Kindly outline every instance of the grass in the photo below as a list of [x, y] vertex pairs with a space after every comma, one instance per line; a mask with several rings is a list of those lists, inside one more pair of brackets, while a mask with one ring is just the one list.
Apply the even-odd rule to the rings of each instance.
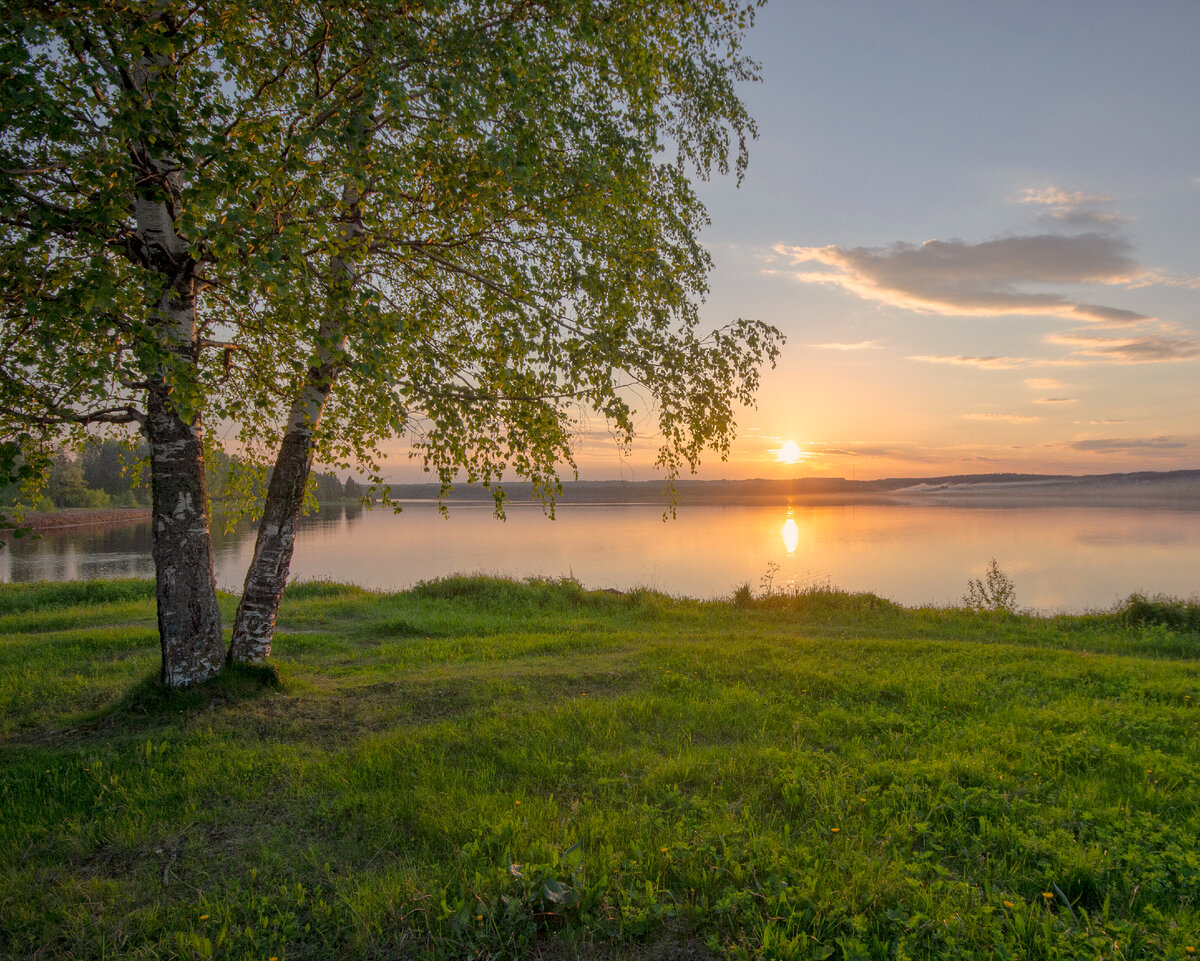
[[281, 613], [274, 671], [233, 671], [203, 688], [169, 694], [154, 682], [158, 653], [151, 587], [141, 581], [0, 587], [0, 950], [15, 958], [650, 958], [1192, 958], [1200, 947], [1200, 636], [1182, 601], [1133, 599], [1122, 612], [1051, 618], [897, 606], [874, 596], [823, 590], [722, 603], [586, 591], [573, 582], [453, 578], [392, 595], [321, 582], [290, 588]]

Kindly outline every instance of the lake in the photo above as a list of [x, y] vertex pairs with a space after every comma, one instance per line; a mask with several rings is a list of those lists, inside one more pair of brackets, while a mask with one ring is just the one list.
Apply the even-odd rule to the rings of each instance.
[[[444, 518], [430, 502], [409, 502], [401, 514], [331, 507], [302, 521], [292, 568], [293, 579], [329, 578], [390, 590], [456, 572], [577, 578], [586, 588], [651, 588], [671, 594], [705, 598], [726, 596], [744, 582], [761, 591], [765, 577], [772, 577], [774, 589], [815, 584], [870, 591], [908, 605], [959, 603], [970, 577], [981, 576], [992, 557], [1015, 584], [1019, 605], [1049, 612], [1108, 608], [1136, 591], [1192, 597], [1200, 591], [1200, 510], [1103, 507], [967, 507], [932, 504], [825, 504], [797, 506], [680, 506], [676, 520], [662, 521], [662, 505], [561, 505], [553, 521], [532, 505], [509, 505], [507, 522], [495, 520], [488, 505], [454, 504]], [[124, 526], [77, 528], [8, 542], [0, 554], [0, 582], [153, 576], [148, 521]], [[230, 534], [215, 530], [214, 559], [219, 586], [238, 592], [253, 546], [254, 528], [243, 524]]]

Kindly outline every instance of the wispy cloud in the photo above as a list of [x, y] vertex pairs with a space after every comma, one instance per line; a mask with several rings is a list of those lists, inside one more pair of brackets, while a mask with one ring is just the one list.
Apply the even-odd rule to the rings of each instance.
[[1027, 188], [1023, 190], [1018, 202], [1043, 208], [1038, 219], [1043, 222], [1073, 228], [1100, 229], [1111, 228], [1122, 222], [1123, 218], [1114, 212], [1097, 208], [1112, 204], [1115, 200], [1111, 196], [1080, 191], [1071, 191], [1051, 186], [1042, 188]]
[[1047, 335], [1046, 340], [1051, 343], [1072, 347], [1079, 354], [1127, 364], [1180, 361], [1187, 360], [1200, 356], [1200, 341], [1185, 337], [1176, 337], [1162, 334], [1125, 337], [1104, 337], [1085, 332]]
[[[1149, 319], [1146, 315], [1120, 308], [1074, 300], [1063, 294], [1021, 289], [1021, 285], [1064, 284], [1116, 285], [1137, 283], [1146, 273], [1131, 256], [1128, 243], [1117, 237], [1093, 232], [1069, 236], [1050, 234], [1014, 236], [972, 245], [962, 240], [931, 240], [919, 245], [899, 243], [883, 248], [802, 247], [776, 246], [776, 253], [789, 258], [799, 282], [839, 286], [865, 299], [917, 311], [960, 316], [1039, 315], [1110, 325], [1135, 324]], [[815, 264], [828, 269], [808, 269]]]
[[985, 412], [983, 413], [969, 413], [961, 415], [964, 419], [999, 422], [1014, 423], [1026, 423], [1039, 421], [1041, 418], [1037, 416], [1013, 414], [1011, 413], [995, 413]]
[[1032, 390], [1037, 391], [1048, 391], [1065, 389], [1066, 385], [1056, 379], [1055, 378], [1029, 378], [1024, 381], [1025, 385]]
[[810, 345], [816, 349], [843, 351], [855, 351], [879, 349], [883, 346], [872, 340], [866, 340], [854, 343], [824, 343]]
[[1020, 202], [1026, 204], [1032, 204], [1056, 207], [1076, 207], [1094, 204], [1105, 204], [1112, 203], [1114, 198], [1106, 195], [1081, 191], [1071, 191], [1052, 186], [1041, 188], [1025, 188], [1021, 193]]
[[1108, 438], [1080, 440], [1066, 443], [1064, 446], [1070, 449], [1083, 452], [1108, 453], [1142, 453], [1158, 451], [1172, 451], [1186, 448], [1187, 444], [1176, 441], [1166, 435], [1146, 438]]
[[1057, 404], [1076, 403], [1078, 398], [1067, 397], [1049, 397], [1036, 399], [1034, 403], [1045, 404]]
[[927, 363], [949, 365], [966, 366], [989, 370], [1011, 370], [1030, 366], [1037, 362], [1031, 359], [1001, 356], [934, 355], [911, 355], [905, 359]]
[[934, 458], [920, 454], [915, 446], [908, 442], [852, 441], [839, 443], [821, 442], [811, 442], [807, 445], [815, 454], [833, 456], [864, 457], [894, 457], [901, 456], [907, 459], [930, 460]]

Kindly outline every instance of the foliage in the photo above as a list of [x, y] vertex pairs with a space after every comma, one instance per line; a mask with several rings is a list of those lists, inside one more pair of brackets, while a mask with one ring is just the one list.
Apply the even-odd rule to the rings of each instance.
[[984, 579], [975, 578], [968, 581], [968, 589], [963, 598], [964, 605], [972, 610], [1012, 614], [1017, 612], [1015, 586], [1009, 578], [998, 566], [997, 562], [993, 557], [988, 567]]
[[[17, 483], [0, 490], [0, 505], [9, 506], [25, 505], [37, 509], [70, 508], [149, 507], [149, 486], [145, 468], [148, 451], [145, 445], [89, 434], [76, 455], [61, 451], [52, 456], [44, 478], [34, 487], [23, 487]], [[205, 454], [206, 488], [212, 501], [223, 505], [241, 489], [233, 478], [246, 468], [239, 457], [229, 455], [219, 444], [212, 444]], [[344, 500], [360, 501], [365, 489], [351, 477], [344, 484], [334, 472], [312, 473], [311, 488], [317, 503], [331, 503]], [[259, 488], [252, 483], [249, 487], [249, 496], [260, 501]]]
[[[759, 363], [775, 359], [779, 332], [757, 322], [737, 321], [705, 338], [695, 331], [710, 258], [696, 240], [706, 218], [688, 177], [744, 167], [752, 124], [734, 89], [756, 73], [739, 48], [756, 2], [709, 0], [685, 8], [636, 2], [539, 4], [501, 0], [420, 4], [405, 12], [374, 0], [355, 0], [330, 21], [320, 4], [297, 2], [141, 7], [71, 2], [4, 18], [0, 46], [6, 132], [0, 164], [0, 271], [10, 285], [0, 335], [0, 408], [8, 420], [45, 433], [60, 424], [139, 419], [139, 390], [149, 372], [165, 370], [180, 408], [231, 417], [263, 462], [316, 357], [326, 357], [340, 384], [319, 432], [326, 462], [375, 464], [381, 437], [404, 432], [423, 463], [448, 484], [461, 469], [471, 481], [494, 482], [506, 466], [551, 492], [557, 472], [572, 463], [573, 438], [599, 413], [628, 444], [638, 403], [658, 410], [661, 466], [671, 475], [692, 466], [706, 445], [727, 452], [736, 404], [752, 401]], [[201, 301], [188, 365], [164, 355], [159, 328], [147, 319], [146, 277], [131, 218], [130, 148], [151, 144], [168, 151], [181, 198], [172, 226], [195, 260]], [[162, 65], [153, 97], [126, 88], [119, 70], [148, 56]], [[347, 185], [354, 187], [360, 236], [339, 232]], [[354, 264], [353, 290], [342, 290], [328, 272], [330, 257]]]
[[[0, 424], [21, 426], [39, 448], [68, 439], [82, 441], [79, 424], [136, 423], [143, 417], [140, 398], [151, 376], [164, 375], [184, 415], [203, 407], [210, 387], [191, 362], [203, 343], [214, 337], [215, 316], [192, 335], [174, 330], [155, 310], [169, 281], [159, 268], [162, 250], [149, 240], [135, 210], [140, 201], [166, 203], [200, 290], [222, 244], [219, 220], [227, 206], [230, 185], [246, 168], [239, 148], [252, 133], [236, 121], [238, 105], [220, 80], [231, 51], [251, 39], [238, 25], [237, 4], [216, 5], [191, 18], [180, 4], [142, 6], [79, 2], [26, 5], [0, 17], [0, 108], [7, 122], [0, 148], [0, 272], [7, 288], [0, 320]], [[186, 205], [177, 196], [185, 181]]]
[[728, 455], [738, 407], [753, 404], [762, 364], [775, 363], [783, 337], [770, 325], [740, 317], [705, 335], [698, 315], [712, 261], [698, 239], [707, 218], [692, 179], [743, 171], [754, 127], [737, 90], [758, 75], [740, 45], [761, 0], [563, 2], [347, 0], [336, 9], [308, 0], [133, 3], [55, 0], [6, 10], [0, 24], [0, 280], [0, 432], [24, 431], [29, 458], [82, 442], [88, 426], [138, 423], [150, 442], [165, 675], [184, 685], [221, 669], [201, 450], [206, 419], [235, 421], [247, 465], [224, 485], [229, 506], [251, 511], [273, 461], [276, 473], [234, 631], [233, 659], [265, 657], [310, 463], [355, 466], [379, 483], [382, 440], [399, 435], [446, 492], [459, 477], [493, 488], [501, 513], [505, 471], [526, 479], [551, 502], [593, 417], [602, 419], [624, 452], [649, 407], [658, 431], [657, 465], [671, 482], [708, 450]]
[[1117, 615], [1121, 622], [1130, 626], [1161, 625], [1174, 630], [1185, 630], [1200, 633], [1200, 602], [1195, 599], [1187, 600], [1160, 595], [1148, 596], [1134, 592], [1117, 611]]
[[286, 653], [276, 658], [282, 688], [258, 675], [230, 675], [188, 691], [167, 693], [151, 680], [156, 654], [151, 584], [0, 585], [0, 903], [0, 941], [14, 956], [263, 957], [709, 957], [748, 958], [1187, 957], [1200, 945], [1200, 790], [1199, 637], [1161, 625], [1125, 625], [1112, 615], [980, 618], [968, 610], [868, 604], [834, 589], [755, 601], [753, 608], [582, 590], [575, 583], [461, 577], [390, 595], [324, 582], [289, 589], [280, 618]]
[[[324, 377], [338, 379], [316, 433], [319, 459], [375, 466], [379, 438], [403, 433], [416, 457], [447, 486], [458, 476], [490, 486], [508, 469], [553, 497], [558, 472], [571, 470], [577, 436], [597, 414], [609, 422], [619, 443], [629, 444], [638, 404], [656, 408], [662, 442], [659, 461], [669, 476], [692, 467], [706, 445], [727, 452], [735, 405], [752, 401], [759, 364], [775, 360], [780, 335], [770, 327], [742, 319], [705, 337], [696, 330], [709, 259], [696, 237], [706, 218], [688, 177], [745, 165], [745, 138], [754, 131], [734, 88], [755, 70], [740, 54], [740, 33], [751, 21], [754, 3], [711, 0], [684, 8], [635, 2], [542, 4], [490, 2], [443, 6], [398, 19], [389, 5], [363, 1], [324, 31], [318, 56], [328, 88], [318, 100], [305, 82], [268, 91], [274, 106], [313, 130], [306, 141], [280, 134], [261, 145], [254, 212], [242, 218], [242, 246], [318, 250], [353, 273], [353, 288], [341, 287], [326, 264], [281, 255], [252, 276], [258, 287], [246, 295], [267, 322], [247, 326], [231, 379], [244, 387], [233, 404], [251, 449], [261, 440], [269, 450], [289, 404]], [[310, 34], [286, 26], [274, 54], [284, 59], [311, 42]], [[320, 217], [293, 216], [297, 193]]]

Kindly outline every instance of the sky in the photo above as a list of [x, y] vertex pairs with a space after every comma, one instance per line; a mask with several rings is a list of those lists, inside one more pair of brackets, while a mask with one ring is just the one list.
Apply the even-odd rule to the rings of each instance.
[[[717, 262], [702, 315], [708, 327], [745, 315], [775, 324], [788, 338], [777, 368], [764, 374], [757, 407], [739, 414], [739, 437], [727, 463], [710, 454], [700, 478], [823, 476], [861, 479], [1002, 471], [1075, 474], [1200, 468], [1200, 124], [1195, 113], [1200, 84], [1200, 3], [1161, 0], [1151, 3], [1061, 0], [1027, 3], [774, 0], [761, 10], [745, 48], [761, 64], [762, 82], [742, 89], [759, 131], [742, 185], [727, 177], [700, 185], [713, 222], [702, 238]], [[645, 420], [650, 435], [625, 459], [600, 432], [580, 438], [580, 478], [653, 479], [653, 419]], [[794, 464], [777, 460], [787, 440], [801, 452]]]

